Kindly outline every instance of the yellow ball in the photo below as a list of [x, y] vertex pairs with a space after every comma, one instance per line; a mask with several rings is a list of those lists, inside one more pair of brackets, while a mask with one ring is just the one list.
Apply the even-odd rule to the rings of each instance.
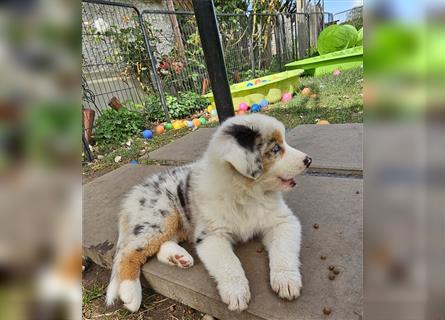
[[176, 130], [181, 128], [181, 123], [179, 121], [175, 121], [173, 124], [173, 128], [176, 129]]
[[323, 125], [330, 124], [329, 121], [325, 120], [320, 120], [316, 123], [319, 125]]
[[185, 120], [181, 122], [181, 123], [182, 126], [180, 127], [184, 128], [188, 126], [188, 122], [189, 121]]
[[214, 110], [214, 106], [213, 105], [209, 105], [207, 108], [207, 112], [210, 113], [211, 113], [212, 110]]

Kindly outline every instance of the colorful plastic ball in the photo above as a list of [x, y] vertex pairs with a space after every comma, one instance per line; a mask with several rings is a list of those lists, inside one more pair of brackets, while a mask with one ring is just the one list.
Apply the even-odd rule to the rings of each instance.
[[197, 127], [199, 127], [201, 124], [200, 120], [195, 118], [194, 120], [193, 118], [193, 124]]
[[173, 129], [177, 130], [180, 129], [181, 129], [181, 122], [179, 121], [175, 121], [173, 124]]
[[323, 125], [330, 124], [329, 121], [325, 120], [320, 120], [316, 123], [319, 125]]
[[165, 129], [163, 125], [158, 125], [155, 129], [155, 130], [157, 134], [161, 134], [164, 133]]
[[311, 89], [307, 87], [305, 87], [301, 92], [302, 95], [309, 96], [311, 95]]
[[265, 79], [261, 81], [263, 82], [261, 83], [264, 83], [269, 82], [267, 81], [269, 80]]
[[252, 87], [254, 84], [250, 82], [248, 84], [247, 82], [247, 87]]
[[239, 110], [238, 112], [238, 116], [239, 115], [245, 114], [245, 111], [243, 110]]
[[170, 123], [166, 123], [164, 127], [166, 130], [172, 130], [173, 129], [173, 125]]
[[240, 111], [247, 111], [249, 107], [246, 103], [240, 103], [239, 108]]
[[194, 127], [194, 125], [193, 121], [189, 120], [191, 121], [187, 121], [187, 127], [192, 128]]
[[333, 75], [335, 76], [339, 76], [341, 73], [341, 71], [337, 69], [333, 71]]
[[207, 110], [210, 114], [213, 109], [214, 111], [214, 106], [213, 105], [209, 105], [207, 108]]
[[211, 116], [213, 117], [217, 117], [217, 111], [218, 110], [214, 109], [211, 111]]
[[188, 121], [187, 120], [183, 120], [182, 122], [182, 126], [183, 128], [188, 127]]
[[147, 139], [151, 139], [153, 137], [153, 133], [152, 131], [147, 129], [148, 130], [144, 130], [142, 134], [143, 136], [143, 138]]
[[263, 98], [260, 102], [260, 106], [263, 108], [267, 107], [269, 103], [268, 100], [264, 99]]
[[205, 125], [207, 121], [206, 120], [204, 117], [200, 117], [199, 120], [202, 125]]
[[261, 107], [259, 104], [253, 104], [251, 108], [251, 112], [255, 113], [260, 111]]
[[285, 103], [290, 101], [292, 98], [292, 94], [290, 93], [284, 93], [281, 100]]
[[254, 82], [255, 86], [256, 85], [261, 83], [261, 80], [260, 79], [256, 79]]
[[139, 164], [138, 163], [136, 160], [132, 160], [131, 159], [130, 164], [135, 165]]

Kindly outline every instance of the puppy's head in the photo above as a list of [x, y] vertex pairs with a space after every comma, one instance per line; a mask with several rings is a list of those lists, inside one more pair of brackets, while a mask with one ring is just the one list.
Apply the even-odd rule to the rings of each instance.
[[230, 118], [224, 123], [218, 131], [215, 138], [212, 142], [213, 148], [217, 148], [219, 156], [234, 169], [239, 174], [262, 186], [268, 190], [286, 190], [295, 186], [294, 177], [305, 170], [310, 165], [312, 160], [304, 153], [288, 145], [285, 140], [285, 129], [283, 124], [274, 118], [264, 115], [256, 114]]

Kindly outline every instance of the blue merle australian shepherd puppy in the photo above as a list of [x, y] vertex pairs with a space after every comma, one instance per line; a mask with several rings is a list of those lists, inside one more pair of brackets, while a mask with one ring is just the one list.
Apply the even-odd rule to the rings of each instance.
[[143, 184], [134, 187], [124, 199], [119, 219], [119, 237], [109, 286], [107, 292], [107, 304], [112, 304], [118, 296], [129, 311], [139, 310], [142, 296], [139, 270], [149, 257], [156, 256], [159, 261], [182, 268], [193, 267], [193, 258], [179, 243], [187, 240], [194, 244], [197, 254], [209, 273], [213, 277], [222, 300], [230, 310], [240, 311], [247, 308], [250, 298], [249, 284], [241, 264], [232, 247], [234, 243], [247, 241], [255, 235], [260, 235], [269, 255], [270, 283], [273, 290], [282, 298], [293, 299], [299, 296], [302, 285], [299, 256], [301, 239], [301, 224], [283, 200], [282, 192], [295, 187], [294, 177], [308, 168], [312, 161], [306, 154], [289, 146], [285, 140], [285, 129], [282, 123], [275, 119], [264, 115], [256, 114], [230, 118], [218, 128], [202, 158], [193, 164], [167, 170], [151, 177]]

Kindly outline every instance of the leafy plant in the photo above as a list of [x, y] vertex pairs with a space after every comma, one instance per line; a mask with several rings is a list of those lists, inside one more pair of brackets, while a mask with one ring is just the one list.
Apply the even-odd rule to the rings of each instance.
[[143, 113], [132, 111], [124, 107], [118, 110], [108, 109], [102, 112], [102, 115], [97, 120], [94, 133], [96, 141], [100, 145], [113, 145], [124, 142], [129, 138], [141, 132], [144, 126], [144, 122]]
[[[166, 94], [166, 100], [168, 107], [169, 115], [171, 119], [183, 118], [191, 115], [195, 112], [201, 110], [206, 107], [209, 103], [207, 99], [193, 92], [184, 92], [179, 94], [177, 97]], [[166, 121], [164, 112], [159, 99], [157, 96], [150, 95], [145, 98], [144, 104], [146, 119], [151, 122], [159, 122]]]

